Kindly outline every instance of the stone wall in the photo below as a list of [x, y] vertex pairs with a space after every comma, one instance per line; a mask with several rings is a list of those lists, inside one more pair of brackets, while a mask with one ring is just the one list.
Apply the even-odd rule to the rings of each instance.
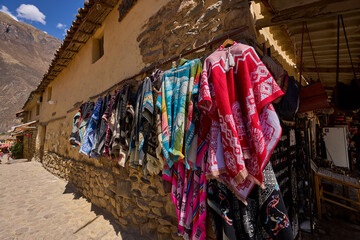
[[43, 158], [43, 165], [47, 170], [60, 177], [65, 179], [76, 186], [81, 193], [94, 204], [105, 209], [115, 217], [123, 228], [134, 231], [139, 231], [142, 235], [159, 239], [180, 239], [177, 235], [177, 220], [175, 207], [170, 197], [170, 193], [164, 192], [163, 180], [158, 176], [144, 178], [143, 174], [139, 170], [127, 167], [125, 168], [120, 167], [115, 163], [111, 163], [107, 159], [101, 158], [99, 160], [86, 158], [79, 160], [71, 159], [53, 152], [45, 151]]
[[[251, 25], [249, 6], [248, 0], [225, 0], [221, 1], [213, 0], [173, 0], [159, 10], [159, 12], [151, 17], [146, 25], [143, 26], [143, 32], [139, 35], [137, 39], [144, 62], [149, 65], [153, 64], [161, 59], [166, 59], [192, 49], [200, 46], [213, 38], [237, 28]], [[190, 59], [196, 57], [202, 56], [215, 50], [219, 46], [215, 46], [215, 49], [210, 48], [204, 49], [186, 57]], [[236, 39], [249, 40], [251, 33], [247, 31], [235, 37]]]

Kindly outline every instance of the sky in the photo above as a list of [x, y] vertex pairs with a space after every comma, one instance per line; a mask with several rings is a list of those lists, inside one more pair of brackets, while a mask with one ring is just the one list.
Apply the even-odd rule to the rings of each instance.
[[75, 16], [78, 12], [78, 9], [84, 7], [84, 0], [0, 0], [0, 11], [6, 13], [18, 21], [27, 23], [57, 38], [62, 39], [65, 37], [66, 32], [71, 26], [73, 20], [75, 20]]

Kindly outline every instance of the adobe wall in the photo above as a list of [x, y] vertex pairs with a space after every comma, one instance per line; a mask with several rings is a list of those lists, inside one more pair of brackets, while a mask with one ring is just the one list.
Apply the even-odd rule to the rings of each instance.
[[29, 161], [33, 158], [35, 150], [35, 144], [37, 133], [37, 131], [35, 130], [31, 130], [26, 133], [23, 138], [23, 158], [28, 159]]
[[[97, 33], [104, 31], [105, 51], [104, 56], [95, 63], [91, 63], [92, 41], [88, 41], [69, 65], [51, 84], [52, 88], [52, 98], [57, 104], [50, 105], [45, 102], [41, 105], [40, 122], [45, 122], [65, 114], [66, 118], [49, 122], [44, 130], [44, 144], [41, 143], [39, 135], [37, 147], [39, 154], [43, 151], [42, 161], [45, 168], [49, 171], [67, 180], [75, 185], [85, 197], [89, 199], [92, 203], [105, 209], [117, 219], [122, 227], [134, 229], [148, 236], [154, 236], [159, 239], [177, 239], [177, 225], [176, 210], [169, 193], [165, 193], [161, 176], [149, 176], [145, 178], [140, 170], [127, 167], [123, 168], [105, 158], [95, 159], [79, 154], [79, 149], [71, 147], [68, 140], [72, 129], [73, 116], [77, 111], [67, 112], [76, 102], [87, 101], [90, 96], [97, 94], [123, 79], [137, 73], [143, 68], [152, 64], [157, 61], [198, 46], [212, 37], [239, 27], [250, 24], [247, 1], [226, 0], [222, 1], [178, 0], [169, 1], [163, 0], [138, 1], [122, 21], [118, 23], [118, 13], [117, 8], [110, 13]], [[194, 54], [186, 58], [200, 57], [216, 49], [217, 46]]]

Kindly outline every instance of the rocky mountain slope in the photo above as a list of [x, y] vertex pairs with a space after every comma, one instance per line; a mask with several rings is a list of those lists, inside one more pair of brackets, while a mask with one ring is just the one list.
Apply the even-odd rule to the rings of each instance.
[[16, 21], [3, 12], [0, 12], [0, 133], [9, 130], [11, 126], [15, 125], [15, 113], [20, 110], [32, 90], [34, 90], [40, 82], [49, 65], [55, 51], [59, 48], [61, 41], [32, 26], [25, 23]]

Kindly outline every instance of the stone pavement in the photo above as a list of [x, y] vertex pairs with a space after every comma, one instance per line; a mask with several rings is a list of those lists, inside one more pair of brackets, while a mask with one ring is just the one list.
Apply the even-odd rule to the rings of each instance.
[[18, 162], [11, 164], [4, 164], [4, 161], [0, 166], [0, 239], [101, 239], [144, 239], [135, 233], [131, 233], [121, 230], [112, 217], [99, 208], [93, 205], [80, 195], [76, 191], [73, 187], [64, 180], [54, 176], [43, 168], [39, 162]]

